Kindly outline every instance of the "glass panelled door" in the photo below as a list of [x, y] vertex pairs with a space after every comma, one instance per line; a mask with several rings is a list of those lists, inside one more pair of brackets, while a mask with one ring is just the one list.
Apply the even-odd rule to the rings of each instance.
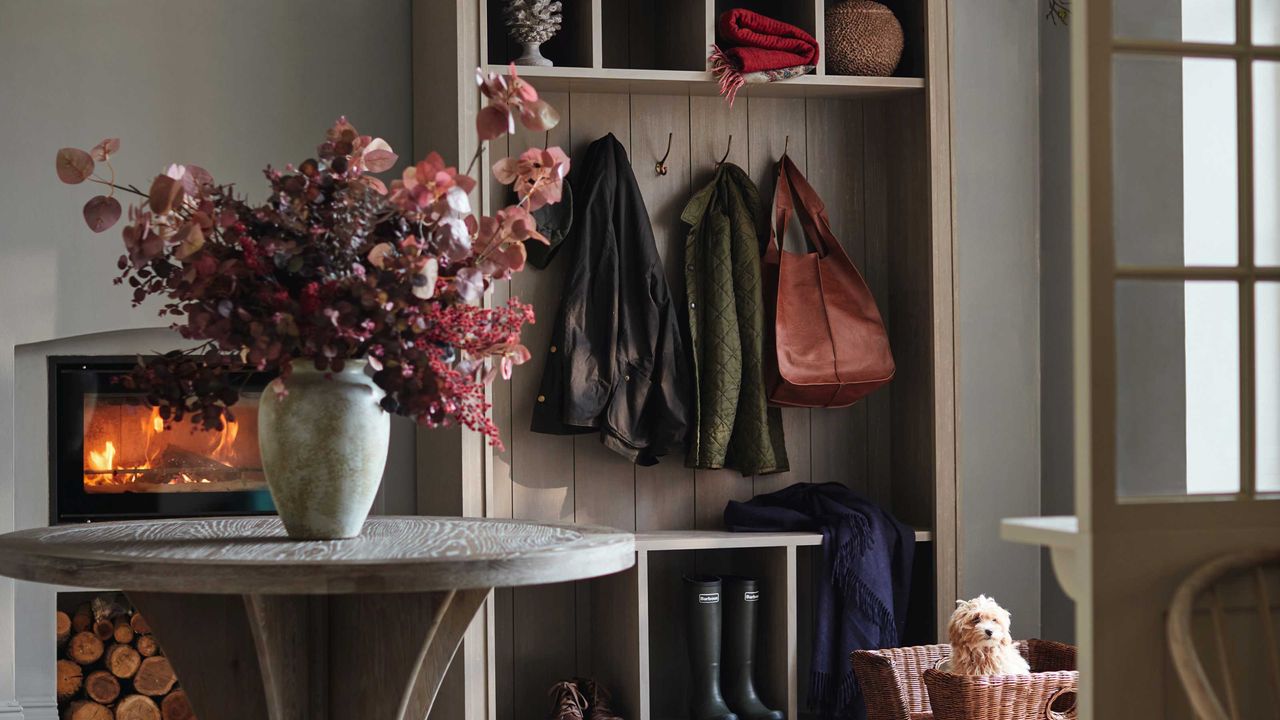
[[1164, 618], [1174, 588], [1199, 564], [1233, 550], [1280, 543], [1280, 198], [1280, 0], [1077, 0], [1073, 5], [1073, 113], [1076, 196], [1078, 501], [1084, 586], [1078, 609], [1085, 709], [1093, 717], [1189, 717], [1180, 684], [1166, 661]]

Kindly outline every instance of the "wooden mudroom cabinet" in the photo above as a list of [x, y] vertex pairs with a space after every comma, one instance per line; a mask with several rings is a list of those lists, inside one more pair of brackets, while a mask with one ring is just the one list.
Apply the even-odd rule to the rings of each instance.
[[[654, 467], [635, 467], [604, 448], [595, 435], [568, 437], [534, 434], [528, 428], [563, 282], [565, 257], [541, 271], [530, 267], [496, 288], [492, 303], [516, 297], [535, 306], [539, 319], [524, 335], [535, 359], [492, 388], [493, 412], [506, 448], [492, 451], [475, 434], [460, 431], [421, 432], [418, 440], [419, 512], [566, 521], [627, 529], [637, 532], [637, 566], [625, 573], [590, 582], [498, 591], [461, 648], [432, 717], [525, 720], [546, 715], [550, 684], [575, 675], [596, 677], [613, 691], [618, 712], [630, 720], [681, 717], [687, 672], [681, 608], [674, 601], [683, 573], [735, 571], [764, 579], [758, 682], [766, 701], [796, 717], [805, 707], [816, 534], [745, 536], [721, 533], [724, 504], [800, 482], [842, 482], [867, 495], [919, 530], [913, 601], [915, 639], [936, 637], [956, 597], [956, 413], [948, 7], [946, 0], [886, 0], [904, 26], [906, 49], [897, 75], [888, 79], [816, 75], [743, 89], [731, 109], [704, 68], [718, 12], [744, 6], [801, 26], [823, 41], [824, 0], [565, 0], [563, 30], [542, 49], [556, 66], [518, 68], [561, 113], [561, 123], [547, 135], [520, 130], [488, 150], [482, 163], [547, 142], [560, 145], [578, 162], [590, 142], [610, 132], [627, 148], [676, 300], [683, 302], [684, 204], [709, 178], [723, 155], [749, 172], [766, 200], [772, 195], [774, 164], [785, 149], [825, 200], [834, 231], [863, 273], [885, 318], [898, 368], [894, 382], [849, 409], [783, 410], [790, 473], [745, 478], [733, 471], [694, 471], [673, 455]], [[415, 157], [434, 149], [464, 165], [477, 146], [473, 117], [481, 102], [475, 80], [476, 66], [498, 69], [517, 54], [501, 22], [501, 0], [415, 0], [413, 21]], [[486, 176], [474, 200], [489, 210], [505, 199]], [[671, 141], [666, 176], [654, 171]]]

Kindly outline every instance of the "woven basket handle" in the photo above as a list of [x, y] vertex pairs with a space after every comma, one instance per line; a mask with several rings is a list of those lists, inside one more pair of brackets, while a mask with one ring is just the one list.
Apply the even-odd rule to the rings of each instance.
[[[1078, 705], [1076, 696], [1077, 690], [1072, 687], [1063, 687], [1055, 691], [1049, 698], [1045, 704], [1044, 709], [1044, 716], [1045, 720], [1076, 720], [1078, 712]], [[1070, 694], [1072, 698], [1071, 706], [1064, 711], [1058, 711], [1053, 709], [1054, 705], [1058, 699]]]

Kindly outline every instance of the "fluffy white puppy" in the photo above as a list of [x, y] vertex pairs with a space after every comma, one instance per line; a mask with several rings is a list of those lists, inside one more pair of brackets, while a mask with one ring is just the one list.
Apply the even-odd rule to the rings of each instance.
[[938, 669], [951, 673], [963, 675], [1001, 675], [1030, 673], [1029, 665], [1019, 652], [1010, 631], [1012, 615], [991, 598], [981, 595], [971, 600], [958, 600], [948, 628], [952, 657]]

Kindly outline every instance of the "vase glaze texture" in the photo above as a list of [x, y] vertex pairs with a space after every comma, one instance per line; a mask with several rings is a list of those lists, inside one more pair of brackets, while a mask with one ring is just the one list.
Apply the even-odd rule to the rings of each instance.
[[275, 393], [279, 379], [266, 389], [259, 404], [259, 441], [264, 470], [274, 504], [291, 539], [320, 540], [348, 538], [358, 536], [376, 495], [386, 463], [390, 432], [390, 415], [379, 404], [385, 393], [365, 373], [364, 361], [349, 361], [341, 372], [319, 371], [310, 366], [296, 367], [284, 385], [285, 394]]

